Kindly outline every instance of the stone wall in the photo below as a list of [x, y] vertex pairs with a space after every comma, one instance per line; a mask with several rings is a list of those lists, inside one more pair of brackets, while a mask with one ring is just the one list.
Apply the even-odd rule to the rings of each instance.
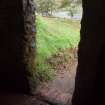
[[78, 60], [78, 65], [76, 78], [75, 89], [72, 101], [73, 105], [98, 105], [105, 104], [104, 98], [105, 96], [104, 92], [105, 88], [104, 81], [105, 83], [105, 28], [104, 30], [105, 24], [105, 1], [103, 0], [83, 0], [83, 17], [81, 23], [81, 40], [79, 44], [79, 49], [78, 53], [79, 57]]
[[32, 85], [31, 87], [32, 81], [31, 83], [35, 69], [34, 63], [35, 57], [35, 16], [35, 9], [34, 5], [33, 0], [1, 0], [0, 3], [0, 44], [0, 87], [1, 89], [12, 90], [20, 92], [30, 92]]

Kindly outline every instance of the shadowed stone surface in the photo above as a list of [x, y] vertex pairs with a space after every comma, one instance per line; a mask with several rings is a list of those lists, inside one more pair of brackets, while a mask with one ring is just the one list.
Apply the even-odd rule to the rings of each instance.
[[0, 88], [4, 90], [11, 91], [23, 92], [27, 93], [31, 91], [32, 85], [34, 81], [33, 77], [35, 70], [34, 64], [35, 54], [35, 25], [34, 27], [35, 21], [35, 17], [34, 15], [35, 9], [34, 5], [33, 0], [0, 0]]
[[11, 93], [0, 93], [0, 105], [50, 105], [45, 102], [39, 100], [34, 96], [30, 96], [21, 94]]
[[73, 104], [74, 105], [105, 105], [105, 99], [104, 101], [105, 95], [105, 84], [104, 86], [105, 78], [105, 11], [105, 1], [103, 0], [82, 0], [83, 2], [83, 18], [81, 24], [81, 40], [79, 44], [79, 48], [78, 55], [79, 55], [78, 62], [78, 67], [77, 72], [75, 89], [72, 102]]

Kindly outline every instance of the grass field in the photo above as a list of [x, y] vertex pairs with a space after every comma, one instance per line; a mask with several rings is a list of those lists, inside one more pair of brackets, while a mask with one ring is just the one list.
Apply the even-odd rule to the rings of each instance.
[[41, 80], [42, 79], [43, 81], [43, 79], [47, 80], [51, 79], [51, 78], [53, 75], [53, 71], [51, 70], [49, 65], [47, 64], [46, 59], [50, 57], [52, 55], [58, 52], [62, 49], [71, 48], [77, 47], [78, 43], [80, 39], [79, 35], [80, 27], [80, 22], [78, 21], [69, 20], [57, 18], [53, 18], [43, 17], [37, 16], [37, 22], [36, 20], [37, 26], [37, 34], [36, 38], [37, 42], [37, 53], [36, 66], [38, 77], [39, 75]]

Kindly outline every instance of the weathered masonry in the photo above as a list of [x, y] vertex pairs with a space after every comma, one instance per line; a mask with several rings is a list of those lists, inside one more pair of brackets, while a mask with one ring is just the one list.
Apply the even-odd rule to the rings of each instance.
[[0, 87], [1, 91], [2, 89], [15, 91], [20, 92], [26, 92], [24, 93], [30, 92], [32, 88], [34, 85], [34, 80], [33, 78], [35, 70], [35, 47], [35, 31], [36, 33], [35, 26], [35, 9], [34, 5], [33, 0], [0, 0]]

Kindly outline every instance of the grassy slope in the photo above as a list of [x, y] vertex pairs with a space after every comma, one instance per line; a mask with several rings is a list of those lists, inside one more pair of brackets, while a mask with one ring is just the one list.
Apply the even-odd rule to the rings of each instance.
[[69, 48], [74, 47], [76, 47], [78, 45], [79, 39], [79, 34], [80, 26], [78, 21], [74, 21], [61, 19], [55, 18], [37, 17], [37, 38], [36, 36], [37, 40], [37, 69], [38, 73], [42, 76], [41, 78], [49, 79], [51, 75], [51, 71], [48, 66], [46, 62], [46, 59], [52, 55], [52, 54], [56, 53], [61, 49]]

